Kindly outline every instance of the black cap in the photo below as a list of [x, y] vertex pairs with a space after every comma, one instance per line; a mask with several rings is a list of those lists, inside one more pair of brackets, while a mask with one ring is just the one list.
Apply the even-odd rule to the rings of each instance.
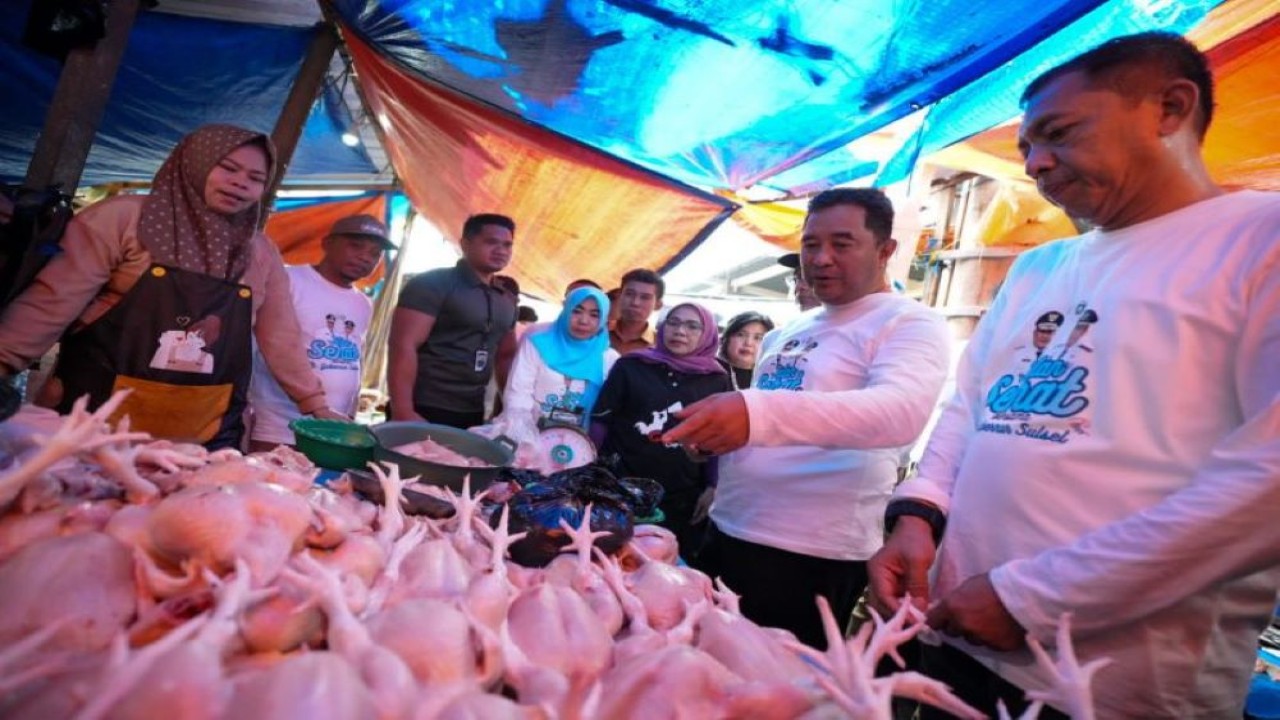
[[1060, 328], [1064, 321], [1064, 317], [1062, 313], [1057, 311], [1049, 311], [1040, 316], [1037, 320], [1035, 326], [1036, 330], [1050, 332], [1055, 331]]
[[1083, 325], [1087, 325], [1095, 323], [1098, 321], [1098, 316], [1093, 309], [1086, 309], [1077, 320], [1077, 324]]
[[800, 257], [799, 253], [788, 253], [777, 257], [777, 264], [793, 269], [799, 268], [800, 264]]

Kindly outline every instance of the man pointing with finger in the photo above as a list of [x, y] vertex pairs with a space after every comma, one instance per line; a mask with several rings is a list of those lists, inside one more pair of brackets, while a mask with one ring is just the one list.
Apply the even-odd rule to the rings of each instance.
[[821, 648], [825, 643], [814, 595], [826, 596], [841, 623], [847, 619], [866, 584], [866, 560], [882, 545], [881, 517], [896, 479], [900, 448], [912, 443], [924, 427], [942, 387], [948, 362], [947, 331], [940, 317], [926, 307], [888, 291], [884, 269], [897, 244], [890, 236], [894, 208], [880, 190], [843, 188], [824, 192], [811, 199], [802, 235], [801, 270], [823, 304], [765, 337], [751, 390], [715, 395], [677, 414], [683, 421], [663, 438], [706, 453], [729, 454], [720, 459], [719, 482], [711, 512], [712, 525], [697, 565], [742, 595], [742, 613], [760, 624], [792, 630], [802, 642]]

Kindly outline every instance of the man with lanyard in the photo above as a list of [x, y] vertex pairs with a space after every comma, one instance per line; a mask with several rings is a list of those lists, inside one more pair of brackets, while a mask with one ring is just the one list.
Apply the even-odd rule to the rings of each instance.
[[[870, 564], [872, 601], [887, 612], [909, 592], [947, 642], [923, 652], [924, 669], [981, 711], [992, 713], [1001, 699], [1018, 713], [1024, 691], [1046, 689], [1052, 680], [1026, 649], [1027, 635], [1051, 644], [1060, 619], [1070, 612], [1075, 652], [1082, 666], [1109, 657], [1110, 664], [1093, 676], [1092, 699], [1098, 718], [1240, 718], [1260, 634], [1273, 612], [1280, 560], [1280, 371], [1280, 194], [1247, 191], [1227, 192], [1213, 182], [1200, 153], [1213, 110], [1213, 82], [1205, 56], [1177, 34], [1147, 33], [1115, 39], [1045, 73], [1027, 87], [1018, 144], [1042, 195], [1096, 229], [1081, 236], [1031, 249], [1018, 258], [973, 336], [957, 373], [957, 391], [936, 426], [916, 476], [901, 484], [886, 514], [890, 538]], [[1028, 370], [1020, 355], [1027, 327], [1050, 310], [1064, 315], [1072, 353], [1050, 346]], [[1074, 708], [1054, 697], [1048, 707], [1063, 717]], [[1087, 328], [1089, 352], [1078, 342]]]
[[516, 346], [514, 330], [517, 299], [494, 282], [494, 278], [511, 260], [515, 225], [510, 218], [495, 213], [470, 216], [464, 224], [460, 245], [463, 257], [453, 268], [440, 268], [419, 275], [406, 282], [393, 315], [389, 338], [388, 375], [391, 420], [424, 420], [466, 429], [484, 423], [485, 389], [496, 368], [499, 379], [504, 378]]
[[767, 334], [761, 346], [751, 389], [712, 396], [675, 414], [683, 421], [664, 434], [663, 441], [714, 454], [730, 453], [719, 459], [719, 480], [710, 514], [712, 525], [697, 564], [710, 575], [723, 577], [730, 588], [742, 595], [742, 613], [760, 624], [792, 630], [801, 641], [820, 648], [826, 645], [814, 595], [826, 596], [841, 624], [848, 619], [866, 583], [866, 562], [882, 543], [881, 517], [896, 481], [901, 449], [916, 441], [934, 408], [946, 376], [949, 352], [946, 324], [936, 312], [889, 290], [885, 268], [898, 244], [890, 237], [895, 212], [888, 198], [878, 190], [841, 188], [822, 192], [811, 199], [802, 233], [801, 265], [822, 305]]
[[615, 321], [610, 324], [609, 331], [610, 345], [619, 355], [652, 347], [654, 343], [654, 333], [649, 323], [651, 315], [661, 308], [666, 282], [656, 273], [647, 269], [632, 269], [623, 276], [618, 298], [615, 304], [618, 315]]
[[[354, 284], [371, 274], [377, 267], [385, 251], [393, 247], [384, 224], [373, 216], [360, 214], [344, 217], [335, 222], [322, 242], [323, 256], [317, 265], [287, 266], [294, 308], [303, 331], [301, 341], [313, 370], [323, 383], [327, 400], [335, 412], [350, 416], [355, 414], [360, 385], [364, 339], [372, 314], [372, 302]], [[293, 445], [294, 437], [288, 423], [299, 416], [299, 412], [272, 374], [260, 352], [255, 352], [253, 382], [250, 389], [250, 404], [255, 415], [250, 437], [250, 450], [268, 450], [279, 444]]]

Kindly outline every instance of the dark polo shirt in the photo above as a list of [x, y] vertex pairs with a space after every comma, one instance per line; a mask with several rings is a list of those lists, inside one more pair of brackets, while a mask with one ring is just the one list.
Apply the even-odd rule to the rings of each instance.
[[[432, 270], [413, 277], [401, 290], [398, 306], [432, 315], [435, 321], [426, 342], [418, 348], [418, 372], [414, 387], [414, 405], [458, 412], [481, 412], [484, 407], [485, 389], [492, 376], [499, 342], [515, 326], [517, 301], [515, 297], [499, 288], [483, 282], [470, 266], [460, 259], [455, 267]], [[482, 369], [476, 370], [477, 351], [487, 352], [487, 361]]]

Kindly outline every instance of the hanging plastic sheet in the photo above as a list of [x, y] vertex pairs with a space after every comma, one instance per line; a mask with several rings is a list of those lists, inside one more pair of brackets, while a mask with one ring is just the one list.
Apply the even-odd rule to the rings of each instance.
[[[313, 28], [275, 27], [186, 17], [156, 12], [140, 12], [137, 19], [83, 175], [82, 185], [121, 181], [149, 181], [181, 137], [203, 123], [226, 122], [269, 133], [276, 122], [314, 32]], [[24, 177], [62, 68], [57, 62], [21, 44], [22, 10], [15, 9], [0, 27], [0, 97], [4, 98], [3, 120], [0, 124], [0, 181], [18, 182]], [[339, 139], [343, 129], [335, 126], [331, 94], [324, 94], [311, 114], [290, 168], [290, 180], [322, 173], [372, 173], [376, 171], [363, 149], [346, 147]]]
[[[281, 251], [285, 264], [290, 265], [316, 264], [324, 257], [322, 241], [336, 220], [355, 214], [367, 214], [387, 222], [388, 206], [386, 195], [380, 193], [357, 199], [316, 203], [295, 209], [273, 212], [264, 230]], [[366, 289], [375, 286], [383, 278], [385, 259], [369, 276], [356, 283], [357, 288]]]
[[632, 267], [662, 269], [676, 261], [731, 213], [735, 205], [718, 197], [678, 185], [649, 172], [406, 73], [348, 32], [346, 38], [371, 113], [382, 126], [385, 148], [416, 209], [455, 242], [467, 215], [483, 212], [502, 212], [517, 221], [515, 257], [507, 273], [515, 276], [524, 291], [547, 298], [560, 298], [566, 283], [577, 277], [590, 277], [608, 288]]
[[[1280, 191], [1280, 134], [1274, 131], [1280, 119], [1280, 93], [1275, 92], [1280, 74], [1280, 16], [1271, 0], [1238, 0], [1215, 11], [1206, 23], [1188, 36], [1206, 50], [1215, 78], [1215, 115], [1205, 141], [1204, 156], [1213, 178], [1226, 186]], [[1017, 146], [1017, 123], [994, 128], [927, 158], [929, 162], [997, 177], [1025, 178]]]
[[1024, 181], [1000, 181], [995, 194], [980, 218], [975, 235], [978, 242], [986, 246], [1016, 246], [1025, 247], [1038, 245], [1051, 240], [1076, 235], [1078, 231], [1063, 211], [1051, 204], [1040, 195], [1032, 183]]
[[939, 101], [930, 109], [920, 129], [886, 165], [876, 180], [877, 185], [886, 185], [906, 179], [918, 159], [1020, 114], [1019, 99], [1024, 88], [1041, 73], [1092, 47], [1112, 38], [1149, 30], [1165, 30], [1182, 33], [1201, 21], [1220, 0], [1189, 0], [1155, 3], [1144, 0], [1110, 0], [1041, 43], [977, 81]]
[[789, 251], [798, 250], [800, 239], [800, 233], [806, 213], [802, 207], [778, 202], [750, 203], [727, 191], [722, 191], [722, 195], [743, 205], [733, 216], [733, 221], [764, 240]]
[[1102, 0], [1056, 0], [976, 4], [967, 0], [759, 0], [745, 5], [735, 0], [509, 0], [505, 2], [424, 2], [420, 0], [334, 0], [336, 11], [363, 37], [408, 70], [668, 176], [705, 187], [741, 189], [832, 150], [935, 101], [1002, 66], [1098, 6]]

